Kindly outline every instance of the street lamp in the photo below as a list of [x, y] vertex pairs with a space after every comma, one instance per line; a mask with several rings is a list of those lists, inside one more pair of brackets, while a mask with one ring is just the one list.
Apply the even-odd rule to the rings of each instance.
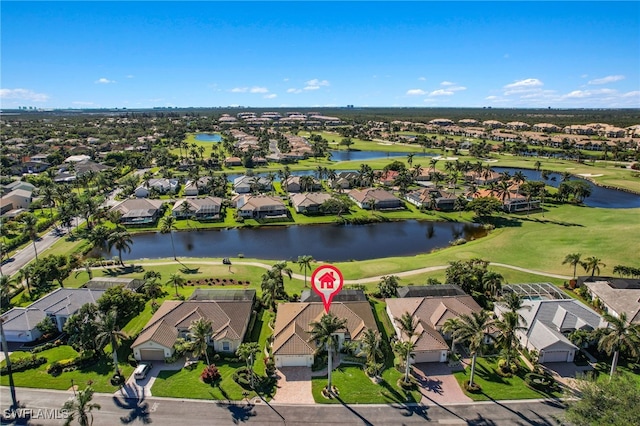
[[13, 377], [11, 362], [8, 352], [8, 346], [5, 335], [3, 325], [5, 318], [0, 318], [0, 337], [5, 358], [6, 361], [7, 371], [9, 378], [10, 391], [12, 400], [12, 409], [17, 409], [18, 405], [16, 397], [15, 388]]

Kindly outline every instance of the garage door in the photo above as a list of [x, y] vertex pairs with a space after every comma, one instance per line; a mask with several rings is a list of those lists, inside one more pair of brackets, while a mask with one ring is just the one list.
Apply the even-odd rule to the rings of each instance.
[[414, 363], [431, 362], [440, 362], [440, 357], [441, 351], [431, 351], [427, 352], [421, 352], [415, 353], [415, 355], [413, 361]]
[[141, 360], [145, 360], [149, 361], [153, 360], [158, 361], [162, 361], [165, 359], [164, 354], [164, 350], [160, 349], [142, 349], [141, 348], [140, 353]]
[[309, 366], [307, 356], [297, 356], [293, 355], [291, 356], [280, 356], [276, 357], [276, 365], [280, 367], [286, 367], [305, 366], [303, 367]]
[[566, 362], [567, 360], [568, 355], [567, 351], [547, 351], [549, 352], [544, 352], [544, 363], [557, 362]]

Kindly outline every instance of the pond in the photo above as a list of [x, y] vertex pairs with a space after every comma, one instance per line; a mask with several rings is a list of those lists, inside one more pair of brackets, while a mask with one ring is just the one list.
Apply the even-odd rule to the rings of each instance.
[[[385, 158], [402, 157], [406, 160], [408, 152], [396, 152], [378, 151], [338, 150], [330, 150], [331, 156], [331, 160], [336, 162], [345, 161], [360, 161], [378, 158]], [[414, 153], [414, 157], [433, 157], [439, 154], [427, 153]]]
[[[640, 195], [635, 194], [620, 190], [606, 188], [596, 185], [588, 180], [577, 177], [571, 177], [570, 180], [582, 180], [588, 183], [592, 191], [590, 196], [585, 199], [584, 204], [589, 207], [610, 208], [640, 208]], [[542, 181], [542, 172], [534, 170], [506, 167], [492, 167], [493, 170], [499, 173], [508, 172], [512, 175], [516, 172], [520, 171], [525, 175], [528, 180], [533, 180]], [[562, 180], [561, 173], [551, 172], [549, 177], [545, 182], [548, 186], [558, 187]]]
[[[446, 247], [453, 241], [460, 238], [470, 240], [486, 236], [486, 231], [478, 224], [447, 222], [402, 221], [362, 225], [339, 226], [335, 225], [279, 226], [182, 232], [174, 232], [173, 236], [177, 257], [236, 257], [240, 253], [247, 257], [280, 260], [294, 260], [301, 255], [312, 255], [316, 260], [333, 261], [363, 260], [395, 256], [406, 256], [429, 252], [435, 249]], [[173, 254], [169, 235], [156, 233], [132, 235], [133, 242], [131, 252], [122, 257], [129, 258], [171, 258]]]
[[205, 142], [219, 142], [223, 139], [222, 138], [220, 134], [199, 133], [195, 135], [195, 140]]

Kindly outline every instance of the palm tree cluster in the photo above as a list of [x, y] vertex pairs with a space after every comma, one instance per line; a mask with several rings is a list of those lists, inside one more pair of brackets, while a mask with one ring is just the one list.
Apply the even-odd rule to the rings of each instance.
[[327, 391], [332, 393], [332, 372], [333, 368], [332, 361], [333, 354], [339, 350], [339, 342], [337, 333], [342, 330], [346, 330], [347, 320], [336, 317], [333, 313], [323, 314], [319, 321], [315, 321], [310, 324], [311, 328], [309, 342], [316, 342], [318, 352], [327, 351], [328, 359], [328, 378]]
[[[574, 279], [576, 276], [576, 270], [578, 265], [582, 266], [586, 273], [591, 273], [591, 277], [596, 275], [600, 275], [601, 267], [606, 267], [606, 265], [602, 262], [600, 258], [593, 256], [588, 257], [583, 260], [581, 253], [568, 253], [565, 257], [562, 264], [570, 264], [573, 268], [573, 273]], [[619, 273], [620, 270], [616, 271], [614, 268], [614, 273]]]
[[262, 280], [261, 287], [263, 294], [262, 299], [264, 304], [269, 307], [272, 311], [275, 311], [276, 305], [276, 301], [279, 299], [287, 299], [288, 297], [284, 285], [283, 274], [287, 276], [291, 279], [292, 275], [292, 270], [287, 266], [287, 262], [282, 261], [273, 265], [271, 269], [262, 275]]

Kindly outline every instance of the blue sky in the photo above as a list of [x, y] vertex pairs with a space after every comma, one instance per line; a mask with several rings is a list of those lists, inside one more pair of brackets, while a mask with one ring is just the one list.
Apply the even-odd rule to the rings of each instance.
[[640, 106], [640, 2], [349, 2], [66, 2], [17, 2], [1, 1], [1, 64], [0, 99], [2, 108], [23, 106], [76, 108], [193, 106], [208, 107], [237, 105], [259, 107], [302, 106], [386, 106], [614, 108]]

